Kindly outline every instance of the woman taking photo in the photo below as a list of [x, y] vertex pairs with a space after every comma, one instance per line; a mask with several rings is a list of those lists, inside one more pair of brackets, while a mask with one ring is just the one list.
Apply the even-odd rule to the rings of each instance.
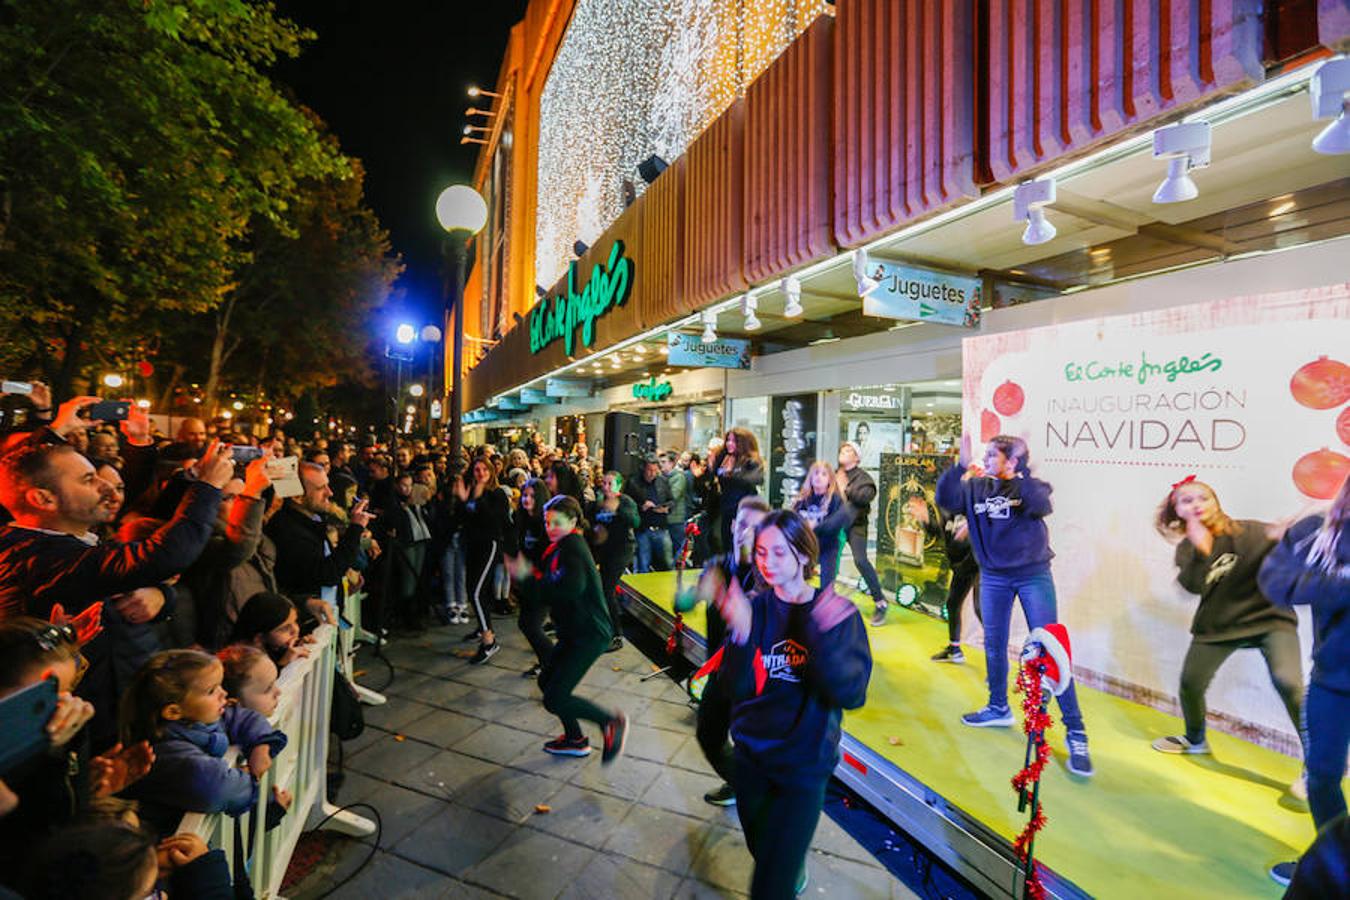
[[557, 642], [539, 678], [545, 708], [561, 719], [565, 733], [544, 745], [545, 751], [556, 755], [589, 756], [590, 744], [578, 722], [583, 718], [601, 727], [603, 742], [602, 763], [610, 763], [623, 751], [628, 723], [623, 711], [607, 711], [591, 702], [572, 693], [596, 660], [608, 649], [613, 635], [594, 560], [578, 530], [584, 526], [580, 505], [568, 495], [552, 497], [544, 507], [545, 530], [550, 541], [532, 575], [557, 628]]
[[[983, 466], [970, 463], [970, 438], [963, 435], [959, 462], [942, 473], [936, 489], [936, 504], [949, 513], [966, 516], [968, 537], [981, 574], [979, 601], [982, 612], [989, 702], [985, 708], [962, 716], [963, 723], [973, 727], [1008, 727], [1014, 724], [1007, 696], [1009, 630], [1014, 601], [1020, 601], [1029, 630], [1058, 622], [1056, 596], [1050, 563], [1052, 557], [1045, 518], [1052, 513], [1051, 485], [1030, 475], [1028, 446], [1020, 437], [999, 435], [989, 441]], [[1085, 777], [1093, 774], [1086, 733], [1073, 684], [1058, 698], [1069, 752], [1068, 771]]]
[[[532, 478], [525, 482], [521, 489], [519, 504], [513, 515], [513, 527], [518, 553], [516, 559], [517, 567], [522, 557], [531, 567], [537, 566], [549, 541], [544, 527], [543, 506], [551, 498], [548, 489], [540, 479]], [[524, 672], [523, 677], [537, 677], [552, 650], [553, 645], [543, 628], [547, 610], [541, 599], [533, 578], [517, 581], [516, 587], [519, 600], [518, 624], [536, 656], [537, 664]]]
[[460, 479], [455, 486], [455, 495], [460, 504], [461, 530], [465, 541], [466, 579], [469, 595], [477, 620], [478, 628], [464, 639], [479, 641], [478, 651], [470, 662], [482, 665], [499, 651], [492, 629], [490, 615], [495, 586], [493, 581], [494, 569], [502, 554], [515, 552], [510, 506], [505, 494], [500, 490], [492, 463], [480, 457], [473, 462], [469, 471], [469, 484]]
[[639, 526], [640, 516], [635, 501], [623, 491], [623, 477], [616, 470], [604, 474], [601, 485], [601, 496], [592, 506], [590, 512], [591, 523], [590, 542], [599, 565], [602, 594], [610, 615], [613, 634], [609, 650], [619, 650], [622, 646], [621, 611], [617, 595], [617, 587], [623, 572], [632, 565], [636, 551], [635, 529]]
[[823, 806], [826, 787], [839, 758], [841, 710], [858, 708], [864, 703], [872, 662], [862, 617], [850, 601], [829, 588], [815, 589], [808, 584], [818, 560], [818, 545], [809, 525], [795, 512], [780, 510], [769, 513], [755, 530], [755, 564], [769, 588], [747, 599], [737, 580], [731, 580], [718, 599], [728, 630], [720, 675], [733, 701], [731, 731], [734, 744], [734, 786], [738, 814], [754, 863], [751, 900], [782, 900], [803, 892], [808, 878], [804, 862]]
[[[1342, 785], [1350, 743], [1350, 615], [1350, 526], [1350, 479], [1346, 479], [1326, 516], [1312, 515], [1295, 522], [1263, 562], [1257, 579], [1263, 594], [1279, 606], [1309, 605], [1313, 618], [1313, 665], [1303, 713], [1308, 803], [1317, 831], [1347, 812]], [[1272, 868], [1270, 875], [1279, 883], [1288, 886], [1295, 864], [1287, 861]]]
[[842, 552], [843, 531], [849, 524], [849, 510], [840, 493], [833, 468], [825, 461], [815, 461], [810, 468], [792, 508], [811, 526], [819, 545], [820, 583], [823, 587], [833, 583], [837, 574]]
[[755, 436], [747, 428], [737, 427], [726, 432], [722, 448], [713, 459], [712, 468], [719, 486], [719, 532], [722, 548], [729, 548], [733, 546], [731, 531], [740, 501], [743, 497], [759, 493], [758, 489], [764, 480], [764, 468]]

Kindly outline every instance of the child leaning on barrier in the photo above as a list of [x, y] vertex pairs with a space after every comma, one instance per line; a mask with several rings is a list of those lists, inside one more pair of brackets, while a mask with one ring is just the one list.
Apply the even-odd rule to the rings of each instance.
[[[255, 711], [227, 703], [220, 660], [196, 650], [170, 650], [155, 655], [135, 676], [121, 702], [121, 731], [125, 745], [148, 739], [154, 748], [155, 760], [149, 774], [122, 795], [140, 802], [142, 819], [161, 836], [173, 833], [185, 812], [218, 813], [239, 816], [253, 807], [257, 799], [258, 781], [288, 740]], [[247, 768], [236, 768], [226, 755], [232, 744], [247, 757]], [[274, 789], [277, 807], [284, 796]], [[279, 817], [269, 811], [269, 822]]]

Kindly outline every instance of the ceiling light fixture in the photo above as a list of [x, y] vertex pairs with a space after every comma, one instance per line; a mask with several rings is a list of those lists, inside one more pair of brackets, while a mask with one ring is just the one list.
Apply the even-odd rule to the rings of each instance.
[[1155, 130], [1153, 134], [1153, 158], [1168, 160], [1168, 174], [1153, 195], [1153, 203], [1170, 203], [1187, 201], [1199, 196], [1198, 188], [1189, 174], [1192, 169], [1208, 167], [1211, 156], [1211, 125], [1206, 120], [1178, 123]]
[[1333, 118], [1332, 122], [1323, 129], [1312, 142], [1312, 148], [1318, 153], [1330, 155], [1350, 153], [1350, 57], [1341, 57], [1324, 62], [1313, 75], [1310, 85], [1310, 95], [1315, 119]]
[[702, 312], [702, 321], [704, 328], [701, 338], [703, 343], [711, 343], [717, 340], [716, 326], [717, 322], [717, 312], [710, 310]]
[[741, 311], [744, 317], [744, 330], [748, 332], [756, 331], [760, 329], [762, 324], [756, 315], [758, 306], [758, 301], [751, 293], [745, 293], [740, 300]]
[[781, 283], [785, 298], [784, 316], [788, 318], [796, 318], [804, 315], [804, 309], [801, 300], [801, 282], [798, 277], [791, 275], [784, 278]]
[[1056, 236], [1057, 230], [1045, 217], [1043, 207], [1053, 203], [1056, 198], [1056, 181], [1052, 178], [1040, 178], [1017, 185], [1014, 192], [1013, 212], [1015, 221], [1025, 221], [1027, 225], [1022, 236], [1023, 243], [1029, 245], [1038, 245], [1048, 242]]

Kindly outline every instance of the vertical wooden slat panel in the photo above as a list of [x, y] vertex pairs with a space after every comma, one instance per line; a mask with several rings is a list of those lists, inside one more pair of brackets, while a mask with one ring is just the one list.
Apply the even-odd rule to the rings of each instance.
[[1211, 97], [1258, 81], [1262, 78], [1260, 0], [993, 0], [990, 4], [989, 87], [990, 171], [998, 181], [1018, 180], [1066, 155], [1078, 153]]
[[682, 249], [685, 223], [685, 190], [687, 167], [686, 157], [682, 157], [669, 166], [645, 192], [638, 202], [645, 207], [642, 222], [642, 238], [643, 258], [639, 261], [642, 268], [638, 278], [644, 287], [637, 310], [641, 326], [645, 330], [669, 320], [684, 311], [684, 261]]
[[685, 197], [685, 306], [697, 308], [748, 286], [742, 266], [744, 169], [744, 101], [736, 101], [688, 149], [688, 179]]
[[830, 231], [829, 180], [830, 62], [833, 20], [822, 16], [750, 86], [745, 101], [745, 221], [744, 238], [745, 274], [748, 282], [760, 282], [833, 253]]
[[974, 0], [839, 0], [834, 30], [833, 137], [831, 149], [833, 236], [841, 246], [855, 246], [975, 194], [972, 89], [974, 72], [972, 35]]

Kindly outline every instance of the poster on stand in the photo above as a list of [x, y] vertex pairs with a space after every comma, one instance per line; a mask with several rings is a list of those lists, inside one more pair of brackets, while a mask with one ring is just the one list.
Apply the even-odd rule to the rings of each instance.
[[[1153, 527], [1158, 511], [1174, 483], [1191, 476], [1210, 486], [1231, 518], [1276, 522], [1326, 505], [1350, 470], [1350, 283], [1315, 289], [1251, 296], [969, 338], [963, 342], [963, 416], [978, 461], [988, 441], [998, 434], [1016, 435], [1029, 443], [1032, 473], [1053, 486], [1053, 513], [1048, 517], [1059, 617], [1072, 634], [1075, 662], [1091, 678], [1144, 703], [1174, 697], [1198, 599], [1175, 583], [1174, 546]], [[1260, 654], [1236, 654], [1207, 693], [1210, 709], [1240, 727], [1292, 737], [1293, 729], [1264, 671]], [[1306, 673], [1310, 636], [1306, 614], [1302, 626]]]
[[770, 444], [769, 503], [773, 508], [789, 506], [800, 490], [810, 467], [816, 458], [818, 398], [815, 393], [776, 396], [771, 399], [770, 420]]
[[880, 459], [878, 486], [879, 509], [877, 543], [877, 568], [884, 588], [895, 595], [902, 605], [917, 605], [924, 611], [936, 616], [944, 616], [944, 601], [950, 578], [950, 569], [940, 537], [929, 534], [910, 506], [912, 501], [921, 502], [928, 513], [930, 522], [937, 523], [940, 517], [934, 500], [938, 477], [953, 463], [952, 457], [941, 454], [882, 453]]

